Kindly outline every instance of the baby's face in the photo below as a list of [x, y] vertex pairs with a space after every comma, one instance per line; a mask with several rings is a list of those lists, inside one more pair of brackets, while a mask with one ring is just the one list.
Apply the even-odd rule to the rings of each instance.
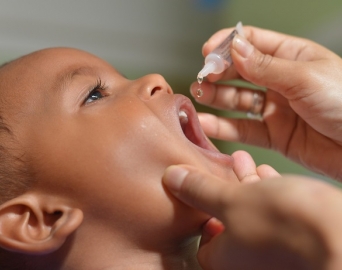
[[152, 233], [157, 237], [168, 229], [170, 236], [185, 227], [192, 230], [208, 217], [184, 205], [169, 195], [162, 185], [161, 178], [167, 166], [174, 164], [190, 164], [217, 175], [230, 181], [238, 181], [232, 169], [232, 161], [230, 157], [219, 153], [208, 141], [201, 130], [194, 108], [189, 99], [182, 95], [175, 95], [161, 75], [149, 75], [136, 80], [128, 80], [103, 60], [82, 51], [64, 48], [43, 50], [27, 56], [11, 66], [6, 74], [6, 84], [1, 94], [5, 99], [5, 115], [22, 146], [38, 181], [34, 189], [44, 190], [49, 194], [67, 197], [84, 211], [85, 218], [100, 220], [112, 227], [124, 228], [133, 234], [137, 230], [145, 234]]

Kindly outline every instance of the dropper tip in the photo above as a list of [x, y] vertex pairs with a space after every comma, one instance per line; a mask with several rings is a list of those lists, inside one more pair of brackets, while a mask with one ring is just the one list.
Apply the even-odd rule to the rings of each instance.
[[203, 78], [207, 76], [209, 74], [215, 72], [216, 66], [215, 62], [211, 61], [209, 62], [207, 62], [202, 69], [198, 74], [197, 79], [202, 78], [203, 81]]
[[202, 74], [200, 73], [198, 73], [197, 77], [197, 81], [200, 85], [203, 81], [203, 77], [204, 78]]

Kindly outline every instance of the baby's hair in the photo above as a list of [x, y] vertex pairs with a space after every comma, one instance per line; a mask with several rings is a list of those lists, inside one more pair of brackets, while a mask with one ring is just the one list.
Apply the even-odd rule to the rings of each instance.
[[6, 124], [1, 116], [1, 111], [0, 114], [0, 205], [9, 200], [16, 197], [21, 194], [28, 190], [31, 181], [28, 180], [31, 179], [28, 170], [24, 162], [20, 156], [16, 156], [12, 148], [9, 144], [10, 140], [12, 146], [15, 139], [8, 125]]
[[[3, 117], [1, 99], [0, 100], [0, 205], [9, 200], [16, 197], [21, 194], [25, 192], [29, 188], [32, 181], [30, 181], [31, 178], [28, 170], [21, 156], [16, 156], [14, 149], [13, 150], [14, 145], [18, 145], [15, 140], [15, 136], [12, 132], [9, 125]], [[10, 61], [5, 63], [0, 66], [0, 74], [2, 69], [7, 68], [5, 67], [14, 61]], [[0, 95], [1, 93], [1, 87], [0, 89]]]
[[[23, 156], [17, 156], [14, 146], [19, 146], [9, 125], [5, 120], [2, 113], [3, 105], [0, 98], [0, 205], [22, 194], [28, 190], [33, 183], [34, 179], [23, 159]], [[25, 265], [25, 269], [32, 269], [27, 267], [25, 257], [24, 255], [14, 254], [1, 248], [0, 249], [0, 269], [23, 269], [23, 264]], [[13, 61], [0, 65], [0, 73], [8, 65]], [[2, 90], [0, 86], [0, 95]]]

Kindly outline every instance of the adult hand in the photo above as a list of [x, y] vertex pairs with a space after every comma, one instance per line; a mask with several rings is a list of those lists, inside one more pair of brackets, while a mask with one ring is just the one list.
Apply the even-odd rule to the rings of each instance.
[[[262, 120], [248, 119], [230, 119], [207, 114], [198, 114], [204, 130], [209, 137], [232, 141], [237, 141], [262, 147], [275, 149], [291, 159], [317, 172], [322, 173], [342, 182], [342, 168], [341, 163], [342, 147], [342, 61], [340, 57], [327, 49], [313, 42], [308, 40], [253, 27], [243, 27], [246, 39], [238, 35], [233, 39], [231, 53], [234, 65], [223, 73], [215, 75], [211, 74], [201, 86], [204, 93], [199, 99], [196, 95], [196, 91], [199, 87], [197, 82], [191, 85], [191, 93], [198, 102], [212, 107], [225, 110], [254, 111], [262, 113]], [[213, 83], [218, 80], [230, 80], [241, 79], [266, 88], [267, 92]], [[212, 51], [233, 29], [224, 29], [213, 35], [203, 47], [203, 56]], [[263, 105], [257, 104], [260, 98], [264, 100]]]
[[[263, 270], [274, 269], [290, 269], [294, 270], [313, 269], [338, 270], [342, 268], [342, 192], [323, 182], [298, 176], [277, 177], [273, 179], [266, 179], [246, 184], [236, 185], [186, 165], [170, 166], [166, 171], [163, 180], [170, 192], [180, 200], [187, 204], [213, 216], [204, 227], [198, 254], [198, 260], [204, 270], [243, 269]], [[269, 168], [265, 170], [256, 168], [254, 172], [262, 178], [264, 171], [267, 176], [278, 175]], [[243, 178], [246, 172], [250, 175], [253, 170], [249, 164], [243, 173], [238, 167], [236, 174]]]

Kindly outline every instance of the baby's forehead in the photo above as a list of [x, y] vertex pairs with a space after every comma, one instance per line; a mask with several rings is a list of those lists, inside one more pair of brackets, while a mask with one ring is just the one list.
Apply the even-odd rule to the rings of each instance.
[[96, 56], [84, 51], [78, 49], [70, 48], [48, 48], [37, 51], [31, 53], [18, 58], [10, 62], [5, 64], [3, 68], [9, 72], [17, 72], [19, 68], [19, 70], [29, 70], [36, 67], [52, 67], [62, 63], [66, 66], [69, 64], [71, 65], [78, 62], [79, 64], [84, 63], [106, 62]]
[[12, 61], [4, 66], [0, 70], [0, 84], [1, 106], [3, 110], [9, 113], [14, 113], [19, 110], [24, 111], [23, 108], [32, 107], [29, 103], [44, 95], [47, 97], [59, 87], [61, 78], [68, 77], [76, 71], [83, 70], [86, 68], [95, 70], [95, 73], [101, 74], [104, 71], [112, 72], [113, 68], [105, 61], [89, 53], [77, 49], [65, 48], [50, 48], [31, 53]]
[[107, 62], [91, 54], [81, 50], [70, 48], [49, 48], [34, 52], [14, 60], [0, 68], [0, 78], [3, 83], [2, 88], [6, 84], [11, 84], [11, 88], [14, 85], [18, 86], [34, 82], [41, 84], [56, 77], [61, 76], [66, 73], [73, 73], [73, 70], [77, 70], [86, 67], [91, 67], [95, 68], [101, 66], [110, 66]]

